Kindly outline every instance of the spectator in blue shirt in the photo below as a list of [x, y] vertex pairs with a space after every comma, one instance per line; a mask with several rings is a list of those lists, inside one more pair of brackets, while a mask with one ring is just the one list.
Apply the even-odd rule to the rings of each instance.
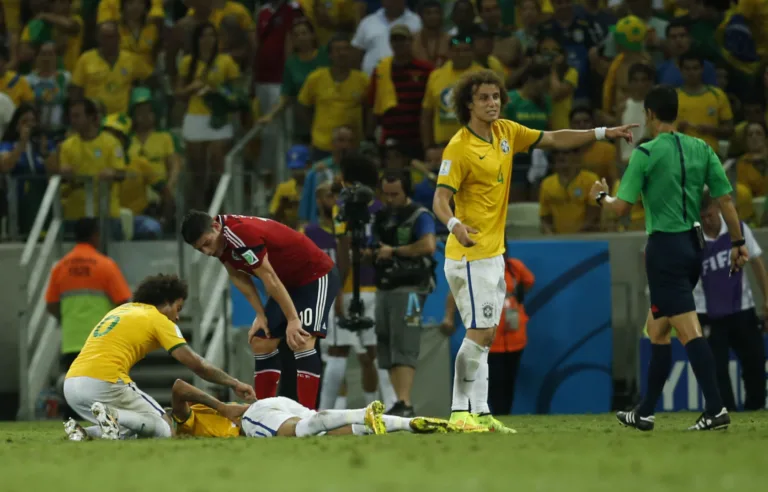
[[[432, 212], [432, 205], [436, 187], [437, 174], [439, 170], [441, 163], [442, 154], [444, 147], [440, 145], [433, 145], [425, 152], [425, 163], [431, 174], [415, 186], [412, 193], [413, 201], [422, 205]], [[436, 235], [439, 237], [447, 237], [448, 231], [442, 222], [435, 218], [435, 223]]]
[[31, 105], [25, 103], [16, 108], [0, 144], [0, 173], [8, 174], [16, 179], [16, 194], [19, 232], [24, 235], [30, 231], [46, 190], [48, 175], [55, 171], [56, 162], [53, 144], [38, 127], [39, 123], [35, 108]]
[[[665, 84], [680, 88], [683, 84], [683, 79], [679, 64], [679, 57], [690, 50], [692, 42], [688, 26], [682, 20], [675, 19], [668, 24], [666, 33], [667, 45], [670, 58], [659, 65], [657, 72], [657, 80], [659, 84]], [[702, 81], [706, 85], [717, 86], [717, 76], [715, 67], [710, 61], [704, 60]]]
[[342, 158], [358, 147], [354, 132], [351, 127], [345, 125], [335, 128], [332, 133], [332, 150], [330, 156], [315, 163], [306, 175], [299, 205], [299, 220], [301, 224], [318, 223], [318, 210], [314, 192], [321, 183], [328, 181], [335, 181], [340, 175], [340, 165]]

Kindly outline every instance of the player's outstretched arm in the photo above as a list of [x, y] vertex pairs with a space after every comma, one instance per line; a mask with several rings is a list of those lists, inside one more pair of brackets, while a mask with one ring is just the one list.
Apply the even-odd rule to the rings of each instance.
[[220, 401], [216, 398], [182, 380], [177, 379], [172, 388], [172, 409], [174, 417], [178, 420], [183, 421], [189, 418], [190, 412], [189, 404], [202, 404], [216, 411], [231, 420], [241, 417], [249, 405], [233, 404], [226, 404]]
[[590, 130], [571, 130], [545, 131], [537, 147], [543, 149], [569, 149], [578, 148], [598, 140], [603, 140], [624, 139], [631, 142], [633, 137], [630, 129], [640, 126], [636, 124], [632, 124], [609, 128], [597, 128]]
[[234, 390], [238, 396], [248, 401], [256, 401], [255, 393], [252, 387], [234, 378], [222, 370], [210, 364], [187, 345], [183, 345], [172, 351], [171, 354], [174, 358], [194, 372], [197, 375], [206, 381], [228, 387]]

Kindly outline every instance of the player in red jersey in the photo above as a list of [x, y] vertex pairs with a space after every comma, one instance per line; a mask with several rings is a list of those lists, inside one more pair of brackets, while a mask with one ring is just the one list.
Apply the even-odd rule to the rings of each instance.
[[[316, 406], [322, 364], [315, 347], [316, 339], [325, 337], [329, 312], [340, 287], [340, 279], [333, 260], [304, 235], [280, 223], [264, 218], [235, 215], [219, 215], [214, 219], [204, 212], [192, 210], [185, 216], [181, 229], [183, 240], [205, 255], [217, 257], [224, 265], [233, 283], [255, 309], [256, 317], [249, 332], [249, 338], [255, 361], [254, 388], [259, 399], [276, 396], [281, 371], [278, 344], [283, 336], [296, 357], [298, 402], [313, 410]], [[264, 306], [250, 276], [256, 276], [263, 281], [269, 300]]]

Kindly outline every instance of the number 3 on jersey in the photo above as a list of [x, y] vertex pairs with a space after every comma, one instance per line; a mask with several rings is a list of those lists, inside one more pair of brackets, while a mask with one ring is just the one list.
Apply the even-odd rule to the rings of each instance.
[[95, 328], [92, 335], [95, 337], [100, 337], [105, 335], [109, 333], [120, 321], [120, 317], [115, 315], [111, 315], [104, 318]]
[[312, 325], [313, 321], [313, 312], [311, 308], [307, 308], [298, 313], [300, 319], [303, 326], [308, 327]]

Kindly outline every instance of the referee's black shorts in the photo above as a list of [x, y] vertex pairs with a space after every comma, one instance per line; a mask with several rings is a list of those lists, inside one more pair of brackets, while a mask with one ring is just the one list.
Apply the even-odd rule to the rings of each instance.
[[696, 311], [693, 292], [701, 273], [701, 258], [696, 231], [694, 229], [685, 232], [673, 233], [655, 232], [649, 236], [646, 249], [645, 264], [650, 293], [651, 309], [654, 319], [674, 316], [688, 312]]

